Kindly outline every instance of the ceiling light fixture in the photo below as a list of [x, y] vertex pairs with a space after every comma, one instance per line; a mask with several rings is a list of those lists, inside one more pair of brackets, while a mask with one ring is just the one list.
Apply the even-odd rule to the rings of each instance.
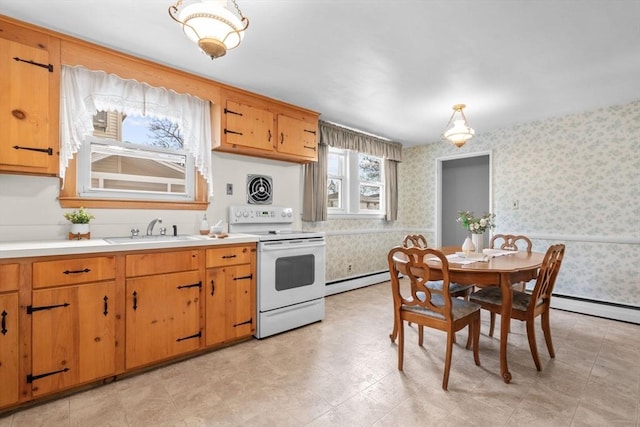
[[[459, 148], [463, 146], [467, 141], [472, 138], [475, 132], [469, 125], [463, 111], [466, 106], [465, 104], [457, 104], [452, 107], [454, 111], [452, 114], [441, 137], [445, 140], [452, 143]], [[456, 113], [459, 113], [459, 117], [454, 120]]]
[[187, 37], [198, 44], [201, 51], [212, 59], [218, 58], [225, 55], [227, 50], [233, 49], [239, 45], [249, 24], [249, 20], [243, 15], [235, 0], [231, 0], [239, 17], [227, 8], [227, 0], [205, 0], [185, 6], [178, 15], [178, 9], [182, 6], [183, 0], [178, 0], [175, 5], [170, 6], [168, 10], [171, 18], [182, 25], [183, 30]]

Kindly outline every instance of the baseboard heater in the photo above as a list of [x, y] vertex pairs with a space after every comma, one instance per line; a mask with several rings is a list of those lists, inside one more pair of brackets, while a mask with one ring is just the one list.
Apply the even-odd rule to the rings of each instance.
[[629, 323], [640, 324], [640, 307], [616, 303], [602, 301], [592, 300], [584, 298], [557, 294], [553, 294], [551, 301], [551, 307], [553, 308], [594, 316], [627, 322]]
[[[577, 297], [558, 294], [554, 294], [551, 303], [552, 308], [588, 315], [637, 324], [640, 324], [640, 307], [616, 303], [600, 301]], [[383, 282], [390, 280], [389, 271], [383, 271], [374, 273], [327, 282], [326, 287], [326, 296], [331, 295]]]
[[388, 271], [383, 271], [359, 276], [342, 279], [326, 283], [326, 296], [331, 295], [372, 285], [390, 280], [390, 276]]

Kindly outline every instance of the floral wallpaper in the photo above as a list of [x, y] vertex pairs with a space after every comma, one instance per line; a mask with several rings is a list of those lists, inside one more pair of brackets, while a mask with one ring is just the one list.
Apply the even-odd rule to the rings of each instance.
[[[544, 251], [552, 243], [562, 242], [567, 246], [565, 258], [555, 289], [558, 294], [640, 307], [640, 121], [640, 100], [628, 104], [538, 121], [485, 133], [480, 132], [466, 145], [460, 149], [440, 142], [405, 149], [399, 169], [399, 220], [391, 223], [380, 220], [331, 220], [320, 223], [304, 223], [304, 228], [327, 231], [327, 266], [326, 277], [328, 282], [386, 270], [386, 254], [391, 247], [400, 243], [405, 233], [422, 232], [430, 242], [435, 240], [436, 174], [436, 158], [459, 154], [492, 151], [493, 210], [496, 215], [496, 233], [515, 233], [528, 235], [534, 243], [534, 251]], [[509, 205], [512, 200], [519, 200], [519, 207], [516, 211]]]

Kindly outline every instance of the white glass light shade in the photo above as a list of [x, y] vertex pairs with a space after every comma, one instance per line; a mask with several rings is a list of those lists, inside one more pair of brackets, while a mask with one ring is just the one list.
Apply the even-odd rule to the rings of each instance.
[[475, 131], [467, 125], [465, 120], [462, 119], [454, 121], [454, 125], [449, 129], [444, 132], [444, 137], [453, 143], [457, 146], [461, 146], [465, 144], [467, 140], [473, 137]]
[[244, 26], [242, 22], [239, 18], [226, 8], [226, 0], [206, 0], [200, 3], [196, 3], [186, 6], [180, 13], [178, 18], [183, 24], [183, 29], [187, 37], [198, 44], [203, 51], [209, 56], [216, 57], [224, 55], [227, 50], [237, 47], [240, 43], [244, 35]]

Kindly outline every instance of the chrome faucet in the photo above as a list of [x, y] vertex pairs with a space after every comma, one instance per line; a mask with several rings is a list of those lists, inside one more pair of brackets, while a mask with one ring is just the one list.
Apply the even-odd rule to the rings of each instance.
[[151, 236], [153, 232], [153, 229], [155, 225], [157, 222], [162, 223], [162, 219], [160, 218], [155, 218], [149, 223], [147, 227], [146, 234], [147, 236]]

